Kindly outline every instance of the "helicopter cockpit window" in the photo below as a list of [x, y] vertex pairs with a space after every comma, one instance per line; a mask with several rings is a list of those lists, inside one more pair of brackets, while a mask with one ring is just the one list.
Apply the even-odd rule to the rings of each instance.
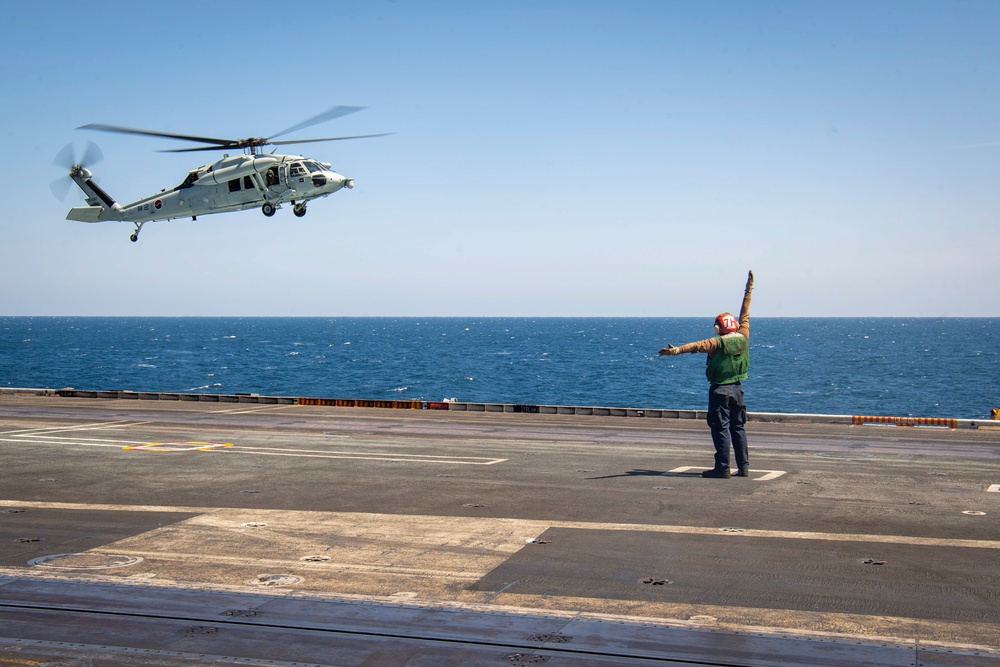
[[303, 176], [307, 173], [301, 163], [293, 163], [289, 169], [289, 177]]
[[324, 171], [324, 168], [316, 162], [306, 162], [305, 165], [308, 170], [312, 173], [320, 172]]

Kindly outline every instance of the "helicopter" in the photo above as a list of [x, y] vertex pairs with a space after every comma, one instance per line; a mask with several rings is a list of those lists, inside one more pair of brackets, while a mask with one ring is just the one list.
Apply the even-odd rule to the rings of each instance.
[[[125, 205], [118, 203], [94, 181], [89, 167], [103, 158], [100, 149], [90, 141], [81, 158], [76, 159], [72, 145], [66, 146], [56, 157], [55, 164], [69, 169], [68, 177], [85, 193], [87, 206], [71, 208], [65, 219], [84, 222], [125, 221], [136, 225], [129, 239], [135, 243], [144, 224], [148, 222], [189, 217], [194, 221], [200, 215], [244, 210], [259, 207], [265, 216], [270, 217], [285, 203], [291, 203], [294, 215], [301, 217], [306, 214], [308, 201], [329, 195], [343, 188], [352, 189], [355, 181], [334, 171], [329, 163], [299, 155], [264, 153], [263, 147], [387, 136], [391, 133], [276, 141], [278, 137], [365, 109], [357, 106], [334, 106], [328, 110], [269, 137], [251, 137], [233, 140], [150, 131], [105, 124], [87, 124], [76, 129], [81, 129], [183, 140], [209, 145], [159, 151], [164, 152], [192, 152], [240, 149], [242, 154], [231, 156], [227, 153], [218, 161], [192, 169], [179, 185]], [[51, 187], [57, 196], [65, 197], [70, 181], [62, 179]]]

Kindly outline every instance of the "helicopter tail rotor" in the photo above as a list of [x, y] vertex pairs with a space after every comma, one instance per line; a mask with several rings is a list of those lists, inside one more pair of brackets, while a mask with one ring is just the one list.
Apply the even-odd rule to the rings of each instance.
[[66, 176], [50, 183], [50, 189], [59, 201], [65, 200], [74, 176], [88, 178], [92, 175], [87, 167], [100, 162], [103, 158], [103, 154], [99, 147], [93, 142], [88, 142], [83, 151], [82, 155], [77, 160], [75, 147], [71, 144], [67, 144], [55, 157], [53, 164], [64, 169], [68, 172]]

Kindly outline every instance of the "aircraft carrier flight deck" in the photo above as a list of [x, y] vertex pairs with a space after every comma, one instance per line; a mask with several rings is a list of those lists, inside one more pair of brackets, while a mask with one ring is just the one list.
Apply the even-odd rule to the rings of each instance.
[[239, 397], [132, 397], [3, 390], [0, 394], [0, 665], [746, 665], [1000, 665], [1000, 422], [752, 418], [748, 423], [750, 478], [703, 479], [713, 454], [709, 430], [699, 415], [581, 410], [397, 409]]

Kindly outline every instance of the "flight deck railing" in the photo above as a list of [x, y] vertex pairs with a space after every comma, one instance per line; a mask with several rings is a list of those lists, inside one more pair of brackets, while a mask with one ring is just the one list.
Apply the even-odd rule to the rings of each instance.
[[[322, 407], [424, 410], [441, 410], [471, 413], [496, 413], [690, 420], [705, 420], [708, 414], [705, 410], [552, 405], [505, 403], [463, 402], [453, 399], [442, 401], [353, 399], [275, 396], [252, 393], [220, 394], [102, 390], [18, 388], [0, 388], [0, 394], [127, 400], [137, 400], [315, 406]], [[777, 423], [786, 422], [872, 426], [921, 427], [954, 429], [1000, 429], [1000, 419], [966, 419], [902, 416], [873, 416], [748, 412], [748, 421]]]

